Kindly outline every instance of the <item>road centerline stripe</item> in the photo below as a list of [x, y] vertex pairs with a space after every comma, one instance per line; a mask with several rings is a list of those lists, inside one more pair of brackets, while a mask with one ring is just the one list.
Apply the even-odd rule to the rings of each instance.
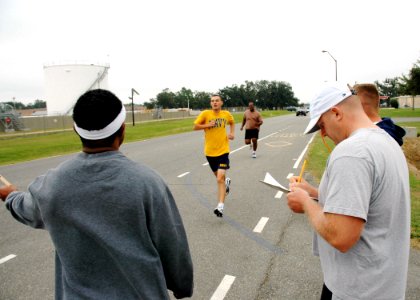
[[314, 134], [311, 139], [310, 139], [308, 143], [302, 152], [299, 157], [296, 161], [293, 167], [293, 169], [296, 169], [299, 165], [305, 154], [308, 148], [308, 147], [313, 140], [315, 136]]
[[259, 233], [261, 233], [263, 230], [269, 219], [268, 217], [262, 217], [256, 226], [253, 231]]
[[16, 256], [15, 254], [11, 254], [5, 257], [0, 259], [0, 264], [2, 264], [8, 261], [9, 260], [10, 260], [16, 257]]
[[283, 193], [282, 191], [278, 191], [275, 196], [276, 199], [280, 199], [282, 197]]
[[225, 275], [218, 287], [210, 299], [211, 300], [223, 300], [230, 288], [236, 278], [235, 276], [227, 275]]
[[186, 172], [184, 173], [183, 173], [177, 176], [179, 178], [183, 177], [191, 172]]

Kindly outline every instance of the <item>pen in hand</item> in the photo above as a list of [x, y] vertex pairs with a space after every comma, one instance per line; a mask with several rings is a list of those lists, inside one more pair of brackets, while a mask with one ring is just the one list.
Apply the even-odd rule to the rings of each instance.
[[303, 165], [299, 176], [298, 181], [300, 183], [302, 179], [302, 175], [303, 175], [305, 169], [306, 163], [307, 162], [305, 158]]
[[0, 180], [4, 185], [9, 186], [12, 184], [4, 177], [5, 176], [0, 175]]

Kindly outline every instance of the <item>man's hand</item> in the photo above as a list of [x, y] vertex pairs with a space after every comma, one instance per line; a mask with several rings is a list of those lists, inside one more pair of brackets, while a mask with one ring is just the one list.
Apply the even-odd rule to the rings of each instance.
[[0, 197], [2, 201], [6, 201], [5, 200], [10, 193], [17, 190], [16, 186], [12, 185], [8, 185], [0, 188]]
[[207, 124], [207, 128], [211, 128], [215, 126], [216, 124], [215, 120], [212, 120]]
[[216, 123], [215, 120], [211, 120], [211, 121], [207, 123], [195, 124], [194, 125], [193, 129], [196, 130], [206, 130], [206, 129], [214, 127]]
[[294, 188], [294, 190], [293, 190], [287, 194], [288, 205], [291, 210], [296, 213], [304, 213], [305, 211], [305, 202], [307, 201], [311, 201], [311, 199], [308, 193], [304, 190], [300, 188]]
[[310, 197], [317, 198], [318, 198], [318, 189], [315, 187], [309, 184], [305, 179], [301, 178], [298, 177], [300, 176], [293, 176], [289, 178], [289, 183], [290, 181], [289, 187], [292, 191], [297, 188], [302, 189], [308, 193]]
[[229, 135], [228, 133], [228, 139], [230, 140], [234, 140], [234, 134], [230, 133]]

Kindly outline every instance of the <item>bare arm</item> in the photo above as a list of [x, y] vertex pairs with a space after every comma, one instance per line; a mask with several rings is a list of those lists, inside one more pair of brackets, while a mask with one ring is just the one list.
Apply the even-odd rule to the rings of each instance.
[[365, 223], [363, 219], [350, 216], [328, 213], [324, 213], [322, 207], [314, 200], [310, 196], [307, 191], [300, 188], [294, 188], [287, 196], [289, 208], [293, 211], [299, 213], [305, 213], [315, 231], [319, 234], [333, 247], [342, 252], [346, 252], [354, 246], [360, 237]]
[[258, 126], [259, 126], [263, 124], [263, 120], [260, 114], [259, 113], [258, 122]]
[[194, 124], [194, 125], [193, 129], [196, 130], [202, 130], [208, 128], [214, 127], [215, 125], [215, 121], [213, 120], [208, 123], [202, 124]]
[[234, 138], [235, 124], [233, 120], [229, 125], [230, 125], [230, 132], [228, 136], [228, 139], [233, 140]]
[[246, 122], [246, 118], [245, 114], [244, 114], [241, 127], [240, 129], [242, 132], [244, 125], [245, 127]]

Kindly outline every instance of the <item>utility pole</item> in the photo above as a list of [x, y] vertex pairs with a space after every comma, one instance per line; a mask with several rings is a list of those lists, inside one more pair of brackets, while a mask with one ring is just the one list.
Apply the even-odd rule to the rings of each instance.
[[131, 90], [131, 97], [128, 98], [131, 99], [132, 103], [132, 123], [134, 127], [135, 125], [134, 110], [134, 100], [133, 102], [134, 97], [134, 93], [136, 93], [138, 96], [139, 94], [133, 87]]

